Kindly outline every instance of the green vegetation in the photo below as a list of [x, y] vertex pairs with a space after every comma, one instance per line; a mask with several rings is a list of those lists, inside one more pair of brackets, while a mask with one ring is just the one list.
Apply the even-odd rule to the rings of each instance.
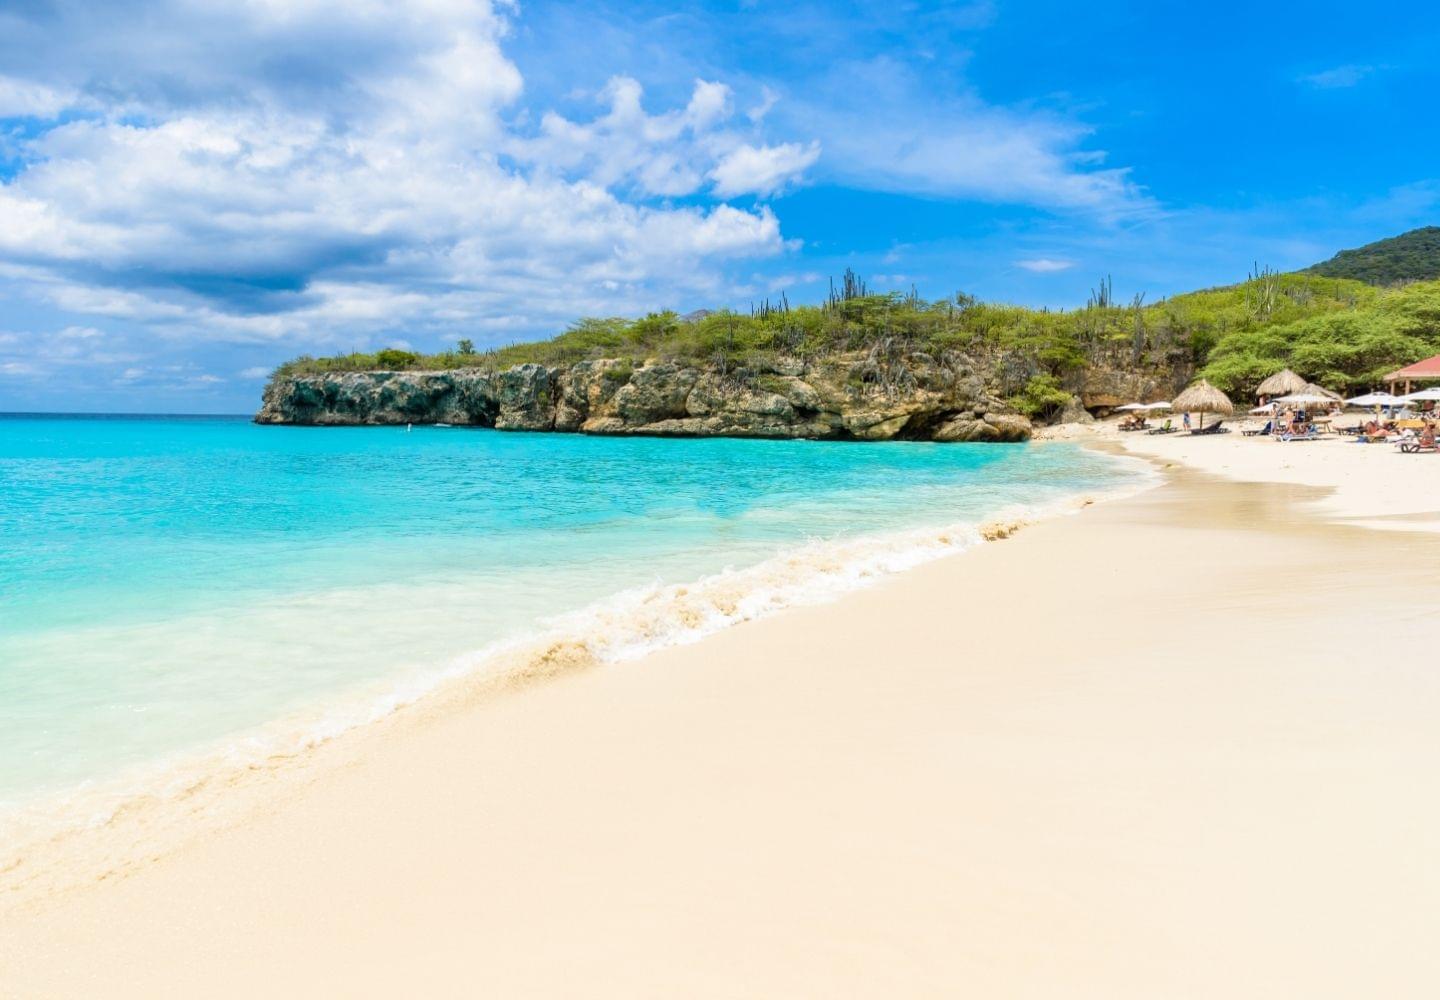
[[1031, 378], [1020, 393], [1007, 400], [1018, 412], [1031, 417], [1041, 417], [1048, 416], [1064, 407], [1072, 401], [1072, 394], [1061, 387], [1058, 378], [1051, 374], [1039, 374]]
[[427, 355], [393, 349], [325, 358], [302, 357], [279, 367], [276, 376], [371, 370], [445, 370], [464, 367], [504, 368], [523, 363], [567, 365], [587, 359], [617, 359], [605, 377], [623, 383], [636, 366], [655, 360], [699, 365], [758, 381], [782, 358], [821, 360], [829, 356], [864, 354], [872, 369], [887, 370], [906, 354], [921, 352], [942, 360], [963, 357], [1021, 412], [1045, 417], [1064, 405], [1085, 369], [1097, 366], [1186, 376], [1197, 372], [1228, 393], [1246, 395], [1261, 380], [1285, 365], [1334, 390], [1369, 389], [1388, 371], [1440, 351], [1440, 281], [1389, 288], [1307, 272], [1283, 274], [1257, 267], [1245, 282], [1144, 304], [1142, 295], [1123, 305], [1114, 301], [1107, 278], [1080, 310], [1055, 311], [981, 302], [962, 293], [936, 302], [899, 294], [873, 294], [851, 273], [822, 305], [793, 307], [768, 301], [746, 313], [721, 311], [684, 318], [669, 310], [635, 319], [587, 317], [553, 339], [477, 352], [468, 340], [456, 351]]
[[1407, 282], [1440, 279], [1440, 226], [1418, 229], [1358, 248], [1343, 251], [1328, 261], [1312, 266], [1307, 272], [1323, 276], [1348, 278], [1376, 285], [1393, 285]]
[[1440, 282], [1424, 282], [1376, 293], [1357, 308], [1326, 312], [1226, 335], [1212, 349], [1203, 374], [1222, 390], [1247, 390], [1285, 365], [1333, 390], [1359, 392], [1379, 385], [1381, 378], [1390, 371], [1440, 352]]
[[384, 369], [404, 369], [412, 367], [419, 363], [421, 356], [413, 352], [395, 349], [384, 349], [373, 355], [377, 367]]

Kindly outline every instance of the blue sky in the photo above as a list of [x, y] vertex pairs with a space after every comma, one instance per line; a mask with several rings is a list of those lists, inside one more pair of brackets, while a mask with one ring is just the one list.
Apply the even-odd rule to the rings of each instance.
[[1081, 304], [1102, 275], [1113, 275], [1117, 294], [1158, 296], [1241, 279], [1254, 261], [1287, 270], [1440, 218], [1439, 14], [1425, 4], [1390, 4], [1374, 16], [1349, 4], [959, 3], [493, 3], [488, 0], [265, 0], [13, 1], [0, 6], [0, 410], [250, 412], [270, 367], [293, 355], [397, 345], [433, 350], [466, 336], [484, 345], [552, 335], [578, 316], [737, 305], [785, 291], [794, 303], [822, 298], [827, 277], [852, 266], [874, 285], [1060, 307]]

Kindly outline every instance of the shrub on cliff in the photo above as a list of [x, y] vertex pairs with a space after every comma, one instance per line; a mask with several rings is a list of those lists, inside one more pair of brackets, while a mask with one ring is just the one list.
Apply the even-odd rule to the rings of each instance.
[[902, 293], [873, 294], [853, 274], [821, 305], [792, 307], [783, 297], [778, 305], [768, 301], [748, 311], [698, 311], [683, 318], [668, 310], [637, 318], [585, 318], [551, 340], [510, 345], [476, 354], [452, 352], [423, 356], [393, 349], [367, 354], [297, 359], [277, 369], [277, 376], [384, 368], [441, 370], [475, 366], [501, 369], [525, 363], [565, 366], [589, 358], [611, 358], [636, 366], [655, 359], [728, 371], [762, 371], [781, 358], [816, 359], [849, 352], [924, 353], [940, 359], [955, 351], [991, 373], [999, 391], [1039, 408], [1054, 404], [1045, 375], [1057, 386], [1078, 371], [1093, 366], [1171, 373], [1202, 365], [1212, 382], [1228, 391], [1244, 391], [1285, 363], [1335, 389], [1369, 382], [1384, 366], [1397, 367], [1429, 352], [1440, 323], [1439, 284], [1386, 291], [1356, 281], [1305, 274], [1281, 274], [1257, 267], [1245, 282], [1144, 304], [1141, 295], [1124, 305], [1114, 303], [1107, 279], [1084, 308], [1065, 311], [980, 302], [964, 293], [932, 302]]
[[1031, 377], [1020, 394], [1010, 397], [1007, 401], [1018, 412], [1030, 417], [1046, 418], [1050, 416], [1071, 403], [1072, 397], [1070, 393], [1062, 388], [1057, 377], [1050, 374], [1042, 374]]
[[375, 362], [378, 367], [389, 370], [405, 370], [418, 364], [421, 359], [420, 355], [414, 352], [390, 348], [378, 351], [374, 356]]

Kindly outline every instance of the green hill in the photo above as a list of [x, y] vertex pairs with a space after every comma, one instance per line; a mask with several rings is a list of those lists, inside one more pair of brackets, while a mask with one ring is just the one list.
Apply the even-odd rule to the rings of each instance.
[[[934, 302], [900, 294], [872, 294], [850, 274], [826, 303], [809, 307], [767, 302], [744, 313], [725, 310], [682, 316], [666, 311], [637, 318], [586, 318], [552, 339], [476, 352], [464, 341], [461, 350], [425, 356], [396, 350], [322, 358], [302, 357], [279, 367], [275, 377], [372, 370], [442, 370], [470, 367], [502, 369], [527, 362], [559, 367], [598, 357], [640, 364], [652, 359], [700, 365], [743, 380], [772, 369], [784, 359], [815, 360], [863, 352], [881, 366], [918, 352], [934, 357], [965, 356], [985, 372], [989, 384], [1029, 413], [1049, 409], [1068, 396], [1089, 370], [1145, 371], [1168, 383], [1192, 373], [1227, 337], [1368, 306], [1382, 292], [1363, 283], [1297, 274], [1262, 273], [1241, 284], [1190, 293], [1151, 304], [1112, 302], [1107, 280], [1079, 309], [1056, 311], [980, 301], [962, 293]], [[1249, 377], [1242, 365], [1237, 377]]]
[[1317, 275], [1358, 280], [1374, 285], [1391, 285], [1412, 281], [1422, 281], [1440, 278], [1440, 227], [1433, 226], [1418, 229], [1357, 248], [1342, 251], [1329, 260], [1312, 266], [1306, 271]]
[[[1113, 301], [1106, 280], [1082, 308], [1056, 311], [980, 301], [963, 293], [933, 302], [902, 294], [872, 294], [850, 273], [824, 304], [791, 307], [785, 300], [763, 303], [747, 311], [656, 312], [640, 318], [586, 318], [554, 338], [477, 352], [464, 340], [459, 350], [428, 355], [396, 350], [289, 361], [275, 371], [275, 378], [349, 371], [503, 368], [525, 363], [561, 366], [599, 357], [639, 365], [655, 359], [705, 367], [740, 383], [760, 379], [789, 360], [812, 361], [863, 352], [872, 368], [884, 369], [918, 353], [938, 359], [962, 358], [1023, 413], [1055, 412], [1095, 373], [1134, 373], [1177, 386], [1198, 372], [1237, 397], [1248, 396], [1261, 380], [1285, 366], [1329, 388], [1348, 393], [1374, 387], [1386, 372], [1440, 351], [1440, 281], [1420, 281], [1392, 288], [1311, 270], [1283, 274], [1264, 269], [1238, 284], [1183, 294], [1153, 303]], [[1373, 246], [1402, 243], [1417, 255], [1421, 234], [1440, 234], [1431, 228]]]

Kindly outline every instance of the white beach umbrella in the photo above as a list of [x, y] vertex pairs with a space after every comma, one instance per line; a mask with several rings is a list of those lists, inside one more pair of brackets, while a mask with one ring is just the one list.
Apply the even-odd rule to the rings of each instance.
[[1365, 394], [1345, 400], [1345, 404], [1359, 407], [1388, 406], [1401, 405], [1404, 400], [1387, 392], [1381, 391]]
[[1145, 410], [1148, 408], [1145, 404], [1136, 402], [1115, 407], [1117, 411], [1136, 411]]
[[1146, 405], [1145, 408], [1149, 410], [1167, 410], [1172, 408], [1172, 403], [1165, 401], [1158, 401]]
[[1309, 404], [1327, 404], [1333, 401], [1327, 397], [1316, 393], [1298, 392], [1279, 397], [1274, 401], [1278, 403]]
[[1399, 397], [1398, 401], [1403, 403], [1440, 400], [1440, 387], [1422, 390]]
[[1267, 404], [1253, 408], [1249, 412], [1256, 415], [1266, 415], [1273, 414], [1277, 408], [1275, 403], [1267, 403]]

